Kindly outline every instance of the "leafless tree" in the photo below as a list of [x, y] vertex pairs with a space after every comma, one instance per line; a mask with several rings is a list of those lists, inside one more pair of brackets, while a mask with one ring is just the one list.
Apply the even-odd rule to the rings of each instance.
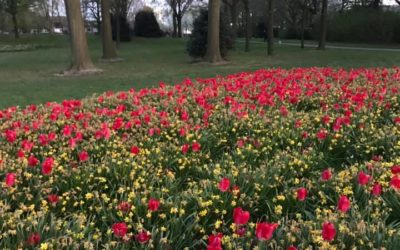
[[[241, 0], [223, 0], [223, 3], [228, 7], [232, 25], [232, 30], [234, 34], [235, 38], [237, 36], [238, 24], [238, 9], [240, 1]], [[244, 0], [246, 1], [248, 0]], [[248, 3], [249, 5], [249, 2]]]
[[173, 20], [173, 36], [181, 38], [182, 36], [182, 20], [187, 11], [189, 10], [194, 0], [166, 0], [168, 5], [170, 6], [172, 10]]
[[273, 55], [274, 45], [274, 34], [273, 30], [274, 26], [274, 0], [268, 0], [268, 9], [267, 34], [267, 55], [269, 56]]
[[328, 8], [328, 0], [322, 0], [321, 16], [320, 21], [320, 35], [318, 47], [319, 50], [325, 50], [326, 44], [327, 30]]
[[128, 15], [130, 9], [134, 1], [135, 0], [114, 0], [111, 9], [111, 11], [115, 18], [116, 22], [116, 44], [119, 49], [121, 38], [121, 32], [120, 27], [121, 29], [121, 22], [120, 24], [121, 18], [122, 18], [126, 19]]

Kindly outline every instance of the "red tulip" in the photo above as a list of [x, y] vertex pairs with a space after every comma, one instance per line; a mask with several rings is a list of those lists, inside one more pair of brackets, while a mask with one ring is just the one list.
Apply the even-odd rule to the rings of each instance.
[[54, 159], [51, 157], [47, 158], [46, 158], [42, 164], [42, 173], [43, 175], [47, 175], [51, 174], [54, 162]]
[[236, 228], [235, 233], [236, 234], [240, 236], [241, 237], [246, 233], [246, 229], [245, 225], [244, 227], [238, 225]]
[[187, 153], [189, 149], [189, 145], [188, 144], [184, 144], [181, 149], [182, 153], [185, 154]]
[[116, 223], [112, 225], [112, 230], [115, 236], [117, 237], [121, 237], [121, 238], [125, 236], [127, 234], [128, 228], [126, 224], [127, 223], [121, 222], [120, 223]]
[[132, 146], [130, 152], [135, 155], [139, 154], [140, 152], [140, 148], [136, 146]]
[[59, 200], [59, 197], [55, 194], [51, 194], [47, 196], [47, 200], [53, 205], [57, 204]]
[[258, 239], [264, 241], [268, 240], [272, 238], [274, 232], [279, 225], [275, 223], [268, 223], [265, 222], [261, 223], [257, 223], [256, 228], [256, 235]]
[[25, 158], [25, 152], [23, 150], [19, 150], [17, 153], [17, 157], [20, 158]]
[[153, 211], [157, 211], [160, 205], [160, 201], [156, 199], [152, 198], [150, 198], [148, 202], [148, 210]]
[[350, 208], [351, 204], [350, 201], [347, 196], [343, 195], [339, 198], [339, 199], [337, 207], [339, 211], [346, 213]]
[[302, 201], [304, 201], [306, 199], [308, 192], [309, 191], [305, 188], [299, 188], [297, 191], [297, 200]]
[[394, 175], [396, 176], [393, 176], [390, 182], [391, 187], [395, 189], [396, 191], [400, 189], [400, 176], [398, 175]]
[[326, 138], [328, 134], [328, 132], [324, 129], [319, 130], [316, 134], [316, 137], [321, 140], [327, 139]]
[[17, 138], [17, 133], [13, 130], [6, 130], [5, 133], [4, 132], [6, 138], [9, 143], [11, 143], [15, 142], [15, 141]]
[[369, 180], [370, 180], [371, 176], [367, 174], [362, 171], [361, 171], [358, 176], [358, 182], [360, 185], [364, 185], [368, 184]]
[[283, 117], [284, 115], [284, 117], [288, 115], [289, 111], [288, 110], [285, 106], [281, 106], [280, 108], [280, 112]]
[[27, 244], [30, 246], [34, 246], [39, 244], [41, 239], [41, 237], [39, 233], [35, 232], [35, 233], [30, 234], [27, 240]]
[[297, 247], [293, 246], [290, 246], [286, 249], [289, 250], [297, 250]]
[[400, 165], [396, 165], [392, 167], [391, 170], [392, 174], [400, 174]]
[[326, 169], [322, 172], [321, 177], [321, 178], [323, 181], [327, 181], [331, 179], [332, 178], [332, 174], [330, 170], [331, 169]]
[[247, 224], [250, 218], [250, 214], [249, 211], [246, 211], [244, 210], [240, 207], [236, 208], [235, 208], [233, 212], [233, 217], [234, 223], [238, 225], [242, 225]]
[[222, 250], [222, 242], [223, 234], [221, 233], [216, 234], [218, 235], [210, 235], [208, 239], [208, 241], [207, 250]]
[[230, 180], [227, 178], [223, 178], [220, 182], [218, 186], [218, 187], [220, 191], [224, 192], [228, 191], [228, 190], [230, 186]]
[[147, 231], [143, 231], [139, 233], [135, 236], [135, 238], [140, 244], [144, 244], [148, 242], [151, 238], [151, 233], [150, 235]]
[[196, 142], [192, 144], [192, 150], [193, 152], [197, 152], [200, 151], [201, 147], [201, 144], [200, 144]]
[[335, 237], [336, 233], [335, 225], [329, 222], [325, 222], [322, 226], [322, 236], [325, 241], [333, 241]]
[[23, 140], [22, 143], [22, 147], [25, 152], [30, 152], [32, 149], [34, 145], [35, 144], [27, 140]]
[[84, 162], [88, 160], [89, 159], [89, 155], [88, 152], [84, 151], [83, 151], [78, 154], [79, 160], [80, 162]]
[[382, 191], [382, 187], [379, 183], [375, 183], [372, 188], [371, 193], [372, 195], [377, 196], [381, 195]]
[[130, 211], [131, 207], [131, 204], [125, 201], [123, 201], [119, 203], [117, 207], [117, 209], [121, 211], [126, 213], [126, 212]]
[[33, 167], [37, 166], [39, 162], [39, 161], [35, 156], [31, 155], [28, 159], [28, 166]]
[[16, 180], [16, 174], [14, 173], [7, 173], [5, 178], [5, 182], [8, 187], [10, 187], [14, 185]]

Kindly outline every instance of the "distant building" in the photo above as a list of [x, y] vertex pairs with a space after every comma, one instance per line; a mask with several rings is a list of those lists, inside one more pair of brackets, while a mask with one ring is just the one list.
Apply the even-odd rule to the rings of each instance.
[[67, 17], [65, 16], [55, 16], [51, 17], [51, 18], [53, 30], [53, 33], [63, 34], [68, 33], [68, 24]]

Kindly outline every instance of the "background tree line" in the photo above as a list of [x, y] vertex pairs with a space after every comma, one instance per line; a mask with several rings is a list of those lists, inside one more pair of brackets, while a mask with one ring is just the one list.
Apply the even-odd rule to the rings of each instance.
[[[244, 37], [246, 51], [250, 50], [250, 40], [255, 37], [263, 37], [267, 44], [267, 55], [273, 55], [274, 39], [298, 39], [300, 47], [304, 48], [304, 40], [309, 39], [318, 40], [318, 49], [325, 49], [327, 39], [331, 41], [358, 42], [382, 42], [389, 43], [400, 42], [400, 14], [397, 8], [383, 6], [382, 0], [224, 0], [209, 0], [205, 9], [208, 14], [198, 17], [206, 20], [202, 22], [193, 22], [205, 27], [193, 30], [202, 33], [202, 42], [196, 44], [203, 46], [201, 56], [204, 60], [215, 63], [222, 62], [227, 50], [234, 49], [233, 42], [227, 42], [227, 38], [233, 40], [239, 37]], [[151, 30], [150, 36], [163, 36], [161, 30], [153, 12], [139, 0], [0, 0], [0, 30], [12, 30], [15, 37], [19, 37], [21, 31], [26, 32], [28, 26], [36, 25], [38, 30], [46, 30], [51, 34], [54, 25], [53, 18], [60, 15], [60, 9], [65, 11], [67, 17], [68, 29], [71, 39], [73, 62], [69, 72], [75, 72], [96, 71], [88, 52], [85, 29], [85, 21], [93, 20], [103, 41], [103, 59], [108, 60], [118, 59], [117, 50], [121, 41], [129, 40], [132, 34], [147, 34]], [[196, 3], [204, 3], [199, 0], [160, 0], [165, 4], [165, 8], [172, 21], [172, 37], [181, 38], [183, 34], [182, 27], [182, 20]], [[136, 22], [134, 30], [129, 22], [129, 17], [133, 12]], [[196, 38], [196, 34], [192, 34], [192, 39]], [[26, 21], [31, 19], [37, 22]], [[400, 5], [400, 0], [395, 1]]]

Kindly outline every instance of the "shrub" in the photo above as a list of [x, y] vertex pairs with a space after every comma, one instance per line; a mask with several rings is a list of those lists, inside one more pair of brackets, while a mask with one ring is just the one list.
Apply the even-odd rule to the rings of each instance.
[[143, 37], [161, 37], [163, 36], [163, 32], [162, 32], [155, 16], [153, 10], [149, 8], [146, 8], [136, 14], [135, 21], [134, 33], [136, 36]]
[[[195, 20], [193, 24], [193, 30], [187, 45], [187, 51], [190, 56], [194, 58], [201, 58], [205, 56], [207, 48], [208, 21], [208, 10], [202, 10], [199, 16]], [[222, 57], [227, 57], [228, 51], [234, 48], [234, 34], [231, 28], [227, 19], [221, 13], [220, 26], [220, 49]]]

